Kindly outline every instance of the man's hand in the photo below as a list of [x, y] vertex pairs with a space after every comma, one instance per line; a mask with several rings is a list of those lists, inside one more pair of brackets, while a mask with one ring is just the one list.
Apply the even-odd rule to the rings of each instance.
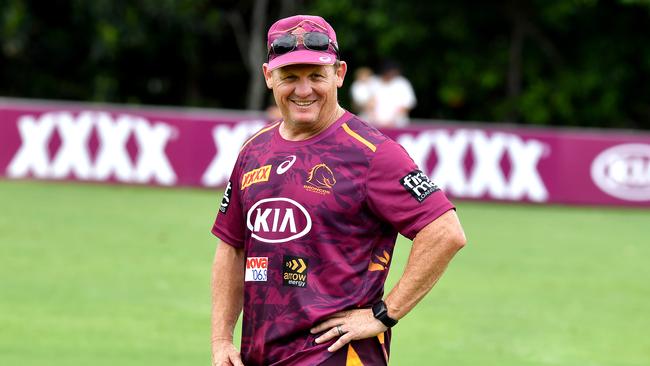
[[319, 344], [337, 338], [339, 339], [327, 349], [330, 352], [335, 352], [352, 341], [376, 336], [388, 329], [385, 325], [374, 317], [371, 309], [356, 309], [343, 311], [335, 314], [327, 320], [311, 329], [312, 334], [325, 332], [314, 341]]
[[239, 351], [235, 347], [231, 340], [214, 340], [212, 346], [213, 366], [244, 366]]

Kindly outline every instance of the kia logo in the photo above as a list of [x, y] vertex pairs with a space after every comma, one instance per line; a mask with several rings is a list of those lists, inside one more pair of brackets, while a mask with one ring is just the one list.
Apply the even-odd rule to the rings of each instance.
[[601, 190], [610, 195], [617, 198], [630, 201], [646, 201], [650, 200], [650, 144], [622, 144], [610, 148], [600, 153], [594, 160], [591, 166], [591, 176], [593, 181]]
[[297, 202], [288, 198], [279, 197], [263, 199], [257, 202], [250, 208], [247, 214], [247, 228], [252, 232], [252, 237], [260, 241], [268, 243], [283, 243], [303, 237], [309, 232], [312, 226], [312, 222], [309, 214], [305, 208]]

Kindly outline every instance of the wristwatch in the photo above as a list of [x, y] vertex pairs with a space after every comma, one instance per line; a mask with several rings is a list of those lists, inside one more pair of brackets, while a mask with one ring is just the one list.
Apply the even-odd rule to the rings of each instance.
[[388, 314], [386, 305], [383, 300], [373, 304], [372, 309], [374, 317], [380, 321], [386, 326], [390, 328], [397, 324], [399, 321], [389, 317]]

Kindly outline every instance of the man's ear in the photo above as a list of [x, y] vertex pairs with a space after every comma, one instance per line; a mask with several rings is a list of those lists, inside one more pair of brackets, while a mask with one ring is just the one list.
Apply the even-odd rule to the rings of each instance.
[[347, 70], [347, 65], [345, 61], [340, 61], [340, 65], [339, 66], [336, 70], [337, 82], [337, 87], [340, 88], [344, 85], [343, 84]]
[[262, 69], [265, 79], [266, 85], [268, 89], [272, 89], [273, 83], [272, 71], [270, 69], [269, 71], [268, 63], [264, 63], [263, 66], [263, 71]]

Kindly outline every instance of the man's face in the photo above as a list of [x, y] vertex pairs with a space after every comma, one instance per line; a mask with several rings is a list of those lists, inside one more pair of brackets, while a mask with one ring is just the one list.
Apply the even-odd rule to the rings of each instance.
[[345, 62], [341, 62], [341, 66], [337, 69], [333, 66], [310, 65], [306, 64], [300, 65], [290, 65], [272, 71], [268, 71], [268, 65], [264, 64], [263, 69], [267, 85], [273, 92], [277, 104], [285, 121], [300, 125], [326, 123], [336, 115], [338, 103], [337, 98], [337, 88], [342, 86], [346, 70]]

